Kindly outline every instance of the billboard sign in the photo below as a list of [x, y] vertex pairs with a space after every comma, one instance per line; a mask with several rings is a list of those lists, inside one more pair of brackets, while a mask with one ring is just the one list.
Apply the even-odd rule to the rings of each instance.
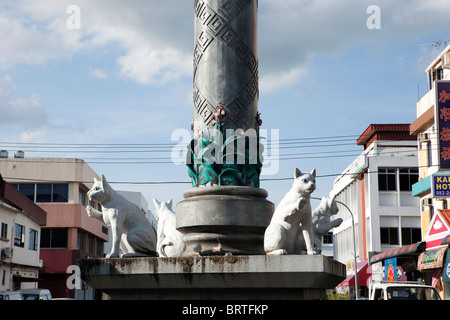
[[438, 80], [435, 85], [436, 95], [436, 112], [435, 119], [438, 132], [439, 156], [439, 170], [450, 170], [450, 81], [442, 80]]

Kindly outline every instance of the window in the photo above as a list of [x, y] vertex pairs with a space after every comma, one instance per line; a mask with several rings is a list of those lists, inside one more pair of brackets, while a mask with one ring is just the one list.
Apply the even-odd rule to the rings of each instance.
[[379, 191], [396, 191], [396, 169], [378, 169], [378, 181]]
[[[412, 185], [418, 182], [419, 174], [418, 169], [414, 168], [404, 168], [400, 169], [390, 168], [378, 168], [378, 181], [379, 191], [403, 191], [412, 192]], [[398, 180], [397, 177], [397, 171], [398, 173]]]
[[96, 251], [96, 256], [101, 256], [102, 254], [102, 240], [100, 238], [96, 238], [96, 247], [95, 245]]
[[322, 243], [325, 244], [332, 244], [333, 242], [333, 232], [328, 232], [327, 234], [323, 235], [322, 239]]
[[52, 202], [52, 184], [37, 184], [36, 191], [36, 198], [35, 202]]
[[57, 203], [64, 202], [68, 202], [68, 184], [52, 184], [53, 189], [52, 190], [52, 202], [59, 202]]
[[66, 228], [42, 228], [41, 231], [41, 248], [67, 248], [68, 234], [68, 229]]
[[412, 191], [412, 185], [418, 182], [419, 172], [418, 174], [418, 169], [400, 169], [399, 172], [399, 179], [400, 191]]
[[25, 239], [25, 226], [19, 224], [15, 224], [14, 244], [14, 245], [20, 247], [24, 247]]
[[8, 225], [6, 223], [2, 223], [1, 225], [1, 229], [0, 238], [3, 239], [7, 239], [8, 237]]
[[35, 201], [35, 184], [18, 184], [18, 190], [30, 199], [30, 200]]
[[91, 253], [93, 252], [93, 242], [94, 240], [92, 235], [90, 234], [88, 234], [87, 239], [87, 245], [86, 252]]
[[21, 183], [19, 184], [13, 184], [14, 187], [25, 195], [30, 199], [35, 202], [43, 203], [48, 202], [68, 202], [68, 184], [60, 183], [62, 184], [54, 183], [47, 183], [33, 184]]
[[29, 249], [32, 250], [37, 251], [38, 249], [38, 231], [30, 228], [29, 233]]
[[83, 189], [79, 188], [79, 198], [78, 203], [82, 205], [86, 206], [86, 193]]
[[380, 228], [380, 236], [381, 242], [382, 244], [397, 245], [399, 244], [398, 229], [399, 228]]
[[419, 228], [401, 228], [402, 244], [403, 245], [407, 245], [419, 242], [420, 240], [421, 242], [421, 229]]
[[77, 233], [77, 249], [82, 250], [84, 249], [84, 232], [82, 230], [78, 230]]

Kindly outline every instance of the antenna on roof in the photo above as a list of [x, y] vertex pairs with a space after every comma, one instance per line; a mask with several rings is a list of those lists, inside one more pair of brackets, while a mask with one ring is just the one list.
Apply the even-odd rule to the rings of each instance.
[[430, 43], [420, 44], [418, 45], [421, 46], [431, 45], [434, 46], [436, 48], [443, 46], [441, 45], [446, 45], [450, 43], [450, 41], [444, 41], [438, 40], [440, 41], [435, 41]]

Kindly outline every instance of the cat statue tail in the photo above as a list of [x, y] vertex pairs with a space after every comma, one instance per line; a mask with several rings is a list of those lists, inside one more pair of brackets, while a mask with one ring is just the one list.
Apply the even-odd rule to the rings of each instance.
[[165, 252], [165, 247], [168, 246], [173, 246], [175, 245], [171, 242], [167, 240], [163, 240], [160, 245], [158, 249], [159, 253], [160, 251], [164, 257], [168, 257], [166, 253]]

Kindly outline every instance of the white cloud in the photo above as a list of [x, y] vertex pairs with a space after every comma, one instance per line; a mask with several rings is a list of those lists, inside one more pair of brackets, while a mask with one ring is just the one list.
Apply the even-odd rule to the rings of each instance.
[[[70, 0], [5, 1], [0, 10], [0, 31], [2, 40], [0, 44], [0, 69], [8, 69], [19, 64], [43, 64], [51, 60], [72, 57], [81, 52], [87, 52], [109, 46], [116, 48], [116, 70], [108, 70], [108, 74], [117, 74], [121, 77], [143, 84], [160, 85], [192, 74], [193, 26], [193, 1], [168, 0], [162, 1], [131, 0], [126, 2], [118, 0], [77, 1], [81, 16], [81, 30], [67, 29], [66, 21], [69, 17], [66, 8], [74, 2]], [[323, 54], [338, 54], [347, 50], [356, 44], [373, 43], [381, 37], [388, 43], [410, 41], [428, 32], [445, 30], [450, 24], [445, 14], [450, 10], [450, 2], [446, 0], [427, 1], [423, 0], [376, 1], [381, 10], [381, 30], [373, 31], [367, 29], [366, 22], [368, 15], [366, 9], [374, 1], [336, 0], [319, 1], [307, 0], [265, 0], [259, 2], [259, 32], [258, 36], [261, 84], [266, 85], [272, 90], [290, 85], [308, 65], [315, 56]], [[104, 73], [92, 66], [91, 76], [103, 77]], [[283, 77], [286, 81], [270, 85], [269, 78]]]
[[107, 77], [107, 74], [106, 70], [102, 69], [97, 68], [93, 69], [89, 72], [90, 76], [95, 77], [93, 78], [98, 78], [103, 79]]
[[270, 73], [261, 78], [260, 83], [260, 91], [265, 93], [269, 93], [285, 87], [294, 87], [302, 78], [307, 72], [306, 67], [295, 67], [297, 68], [290, 69], [286, 71]]
[[14, 85], [12, 79], [9, 75], [0, 76], [0, 126], [9, 128], [7, 129], [11, 131], [11, 127], [19, 127], [23, 134], [22, 138], [26, 141], [28, 136], [35, 136], [47, 126], [48, 122], [48, 116], [40, 101], [39, 97], [35, 94], [28, 97], [15, 96], [13, 93], [14, 89]]

